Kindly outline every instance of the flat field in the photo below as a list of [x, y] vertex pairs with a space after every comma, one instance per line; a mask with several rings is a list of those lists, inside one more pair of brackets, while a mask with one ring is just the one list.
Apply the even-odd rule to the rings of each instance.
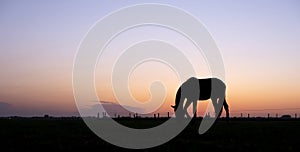
[[[221, 151], [227, 150], [240, 151], [300, 151], [300, 120], [296, 119], [282, 120], [278, 119], [274, 120], [262, 119], [231, 119], [229, 123], [221, 119], [217, 121], [213, 127], [203, 135], [199, 135], [197, 132], [201, 120], [199, 119], [187, 126], [186, 129], [173, 139], [166, 143], [157, 147], [140, 150], [143, 151]], [[68, 151], [72, 150], [89, 151], [126, 151], [130, 150], [115, 146], [101, 139], [90, 130], [80, 118], [0, 118], [0, 145], [3, 152], [10, 151]], [[157, 125], [164, 122], [167, 119], [146, 119], [141, 118], [137, 119], [116, 119], [116, 121], [124, 125], [136, 128], [145, 128]]]

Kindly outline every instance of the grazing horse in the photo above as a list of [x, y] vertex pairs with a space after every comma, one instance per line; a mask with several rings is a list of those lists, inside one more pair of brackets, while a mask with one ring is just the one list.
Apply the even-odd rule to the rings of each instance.
[[[215, 78], [198, 79], [194, 77], [191, 77], [181, 85], [176, 94], [175, 106], [170, 106], [174, 108], [175, 114], [177, 118], [183, 118], [185, 114], [188, 117], [190, 117], [188, 113], [187, 114], [187, 109], [193, 102], [193, 111], [194, 115], [196, 115], [197, 105], [197, 101], [200, 100], [206, 100], [211, 99], [214, 107], [216, 116], [220, 116], [222, 112], [223, 107], [223, 105], [226, 112], [226, 119], [229, 120], [229, 108], [225, 98], [226, 86], [224, 82], [222, 80]], [[186, 100], [187, 98], [185, 105], [183, 106], [185, 98]], [[219, 111], [220, 111], [219, 115], [217, 115], [218, 110]]]

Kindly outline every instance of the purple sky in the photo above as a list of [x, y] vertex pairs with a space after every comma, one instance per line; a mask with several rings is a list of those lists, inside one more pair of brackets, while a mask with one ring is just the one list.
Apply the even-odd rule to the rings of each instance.
[[[39, 1], [16, 1], [5, 0], [0, 2], [0, 67], [1, 71], [0, 78], [0, 115], [19, 115], [28, 116], [49, 113], [55, 115], [71, 115], [77, 112], [72, 92], [72, 69], [74, 57], [81, 40], [95, 22], [114, 10], [130, 5], [154, 1], [111, 1], [106, 3], [95, 1], [49, 1], [45, 2]], [[160, 3], [173, 5], [189, 12], [202, 21], [214, 38], [223, 55], [226, 73], [226, 79], [230, 92], [231, 106], [233, 110], [280, 108], [300, 107], [298, 91], [300, 74], [300, 64], [299, 60], [300, 54], [300, 2], [296, 0], [278, 1], [232, 1], [194, 1], [190, 2], [156, 1]]]

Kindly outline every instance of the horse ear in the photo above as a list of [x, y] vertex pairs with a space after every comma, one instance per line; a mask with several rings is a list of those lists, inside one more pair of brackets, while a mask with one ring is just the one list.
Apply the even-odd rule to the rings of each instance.
[[175, 106], [171, 105], [171, 107], [175, 109]]

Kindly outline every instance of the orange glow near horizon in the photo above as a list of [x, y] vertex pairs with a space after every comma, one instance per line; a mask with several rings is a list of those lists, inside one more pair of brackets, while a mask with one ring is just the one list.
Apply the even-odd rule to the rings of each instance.
[[[213, 38], [223, 58], [225, 73], [227, 101], [229, 105], [232, 117], [249, 114], [253, 116], [266, 116], [269, 112], [273, 117], [276, 113], [293, 115], [297, 112], [300, 117], [300, 96], [299, 92], [300, 80], [300, 50], [300, 33], [299, 2], [289, 1], [279, 1], [275, 3], [266, 2], [234, 3], [222, 2], [216, 11], [216, 5], [209, 1], [196, 1], [190, 4], [177, 1], [163, 2], [168, 5], [173, 5], [189, 12], [203, 23]], [[52, 2], [46, 3], [18, 2], [5, 1], [5, 5], [1, 6], [0, 20], [1, 24], [0, 34], [0, 117], [9, 115], [30, 116], [49, 114], [58, 116], [63, 115], [79, 115], [73, 95], [72, 76], [74, 60], [79, 46], [84, 36], [97, 21], [106, 16], [111, 12], [123, 7], [137, 4], [138, 2], [128, 1], [120, 3], [98, 2], [84, 3], [86, 10], [82, 9], [82, 2], [65, 4], [69, 7]], [[113, 66], [125, 49], [135, 43], [131, 42], [155, 38], [170, 41], [188, 60], [196, 71], [190, 75], [200, 78], [211, 76], [205, 57], [197, 49], [190, 40], [178, 33], [169, 29], [161, 27], [140, 26], [121, 33], [111, 40], [101, 55], [103, 56], [95, 66], [95, 91], [101, 101], [118, 102], [113, 91], [111, 80]], [[146, 103], [151, 97], [161, 93], [156, 90], [150, 91], [152, 81], [160, 80], [165, 87], [165, 99], [162, 105], [156, 112], [165, 113], [174, 113], [170, 106], [175, 104], [175, 94], [181, 83], [176, 72], [166, 64], [158, 62], [142, 62], [128, 77], [128, 86], [133, 97], [140, 103]], [[198, 101], [198, 114], [204, 116], [204, 112], [210, 101]], [[172, 58], [174, 53], [168, 52]]]
[[[256, 84], [252, 81], [243, 81], [245, 80], [233, 81], [231, 78], [226, 81], [227, 85], [226, 97], [229, 105], [230, 106], [231, 116], [240, 116], [241, 112], [245, 117], [248, 113], [252, 116], [266, 116], [267, 112], [274, 116], [276, 113], [280, 115], [287, 113], [291, 114], [298, 113], [300, 105], [298, 101], [300, 100], [299, 96], [296, 90], [292, 89], [292, 91], [284, 88], [295, 88], [295, 84], [290, 84], [286, 86], [269, 83], [269, 81], [263, 81]], [[149, 91], [149, 85], [147, 79], [151, 80], [153, 77], [150, 76], [146, 78], [142, 76], [147, 68], [141, 68], [139, 73], [135, 74], [131, 77], [129, 85], [133, 96], [138, 102], [146, 102], [151, 97], [151, 93]], [[176, 76], [169, 71], [166, 70], [160, 77], [168, 89], [166, 98], [163, 105], [155, 112], [166, 113], [168, 112], [173, 113], [173, 110], [170, 106], [175, 104], [175, 95], [180, 83]], [[101, 100], [108, 101], [116, 102], [113, 92], [106, 89], [99, 89], [102, 87], [98, 86], [99, 87], [98, 91]], [[197, 115], [204, 116], [204, 112], [209, 104], [210, 100], [205, 101], [198, 101], [198, 106]], [[224, 112], [222, 115], [224, 116]]]

